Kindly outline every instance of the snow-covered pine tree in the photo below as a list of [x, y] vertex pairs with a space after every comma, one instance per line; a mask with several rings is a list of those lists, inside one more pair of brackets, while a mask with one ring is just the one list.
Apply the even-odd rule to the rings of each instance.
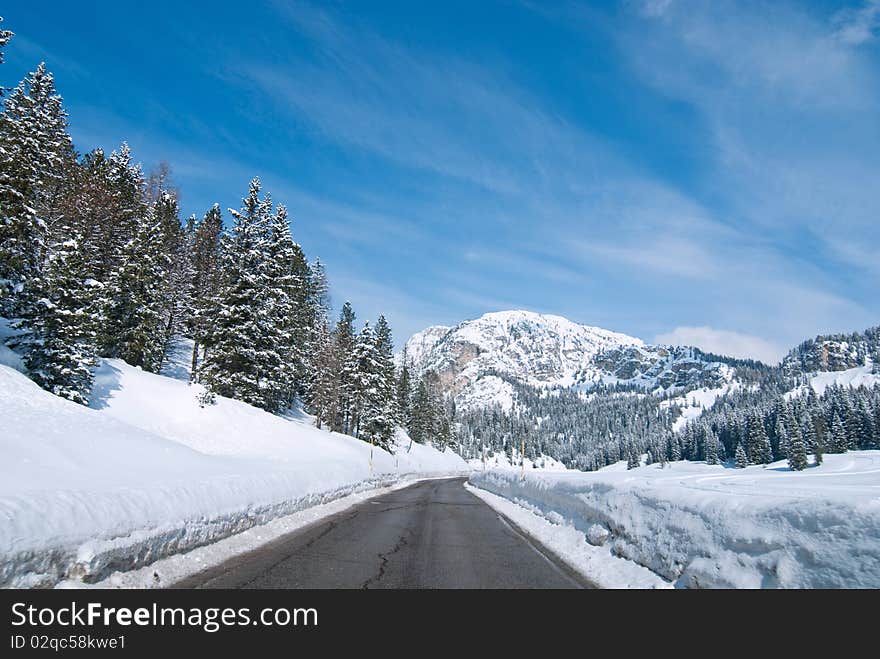
[[325, 267], [320, 258], [316, 258], [315, 262], [310, 265], [310, 283], [309, 292], [312, 298], [312, 306], [314, 310], [316, 319], [316, 328], [321, 322], [326, 324], [329, 317], [331, 305], [329, 291], [329, 285]]
[[749, 459], [747, 455], [746, 451], [742, 442], [738, 442], [736, 446], [735, 455], [735, 465], [738, 469], [747, 467], [749, 463]]
[[343, 305], [333, 335], [336, 353], [336, 361], [338, 369], [338, 393], [337, 416], [332, 425], [334, 431], [350, 434], [352, 429], [351, 416], [351, 410], [357, 370], [357, 364], [354, 354], [355, 341], [354, 328], [356, 317], [350, 303], [346, 301]]
[[812, 453], [814, 449], [816, 441], [817, 433], [812, 415], [807, 411], [803, 412], [799, 425], [801, 433], [802, 442], [807, 453]]
[[788, 456], [788, 435], [783, 418], [783, 414], [787, 414], [787, 407], [783, 408], [784, 412], [780, 412], [777, 416], [774, 428], [774, 432], [776, 443], [776, 452], [775, 454], [778, 459], [782, 459]]
[[192, 281], [191, 286], [193, 311], [190, 320], [189, 330], [194, 342], [191, 369], [191, 380], [197, 382], [200, 363], [200, 351], [204, 351], [205, 338], [213, 323], [212, 312], [214, 301], [220, 290], [222, 279], [220, 242], [223, 229], [223, 222], [219, 204], [215, 203], [196, 226], [194, 231], [192, 261]]
[[807, 453], [805, 444], [802, 435], [798, 434], [789, 441], [788, 450], [788, 464], [792, 470], [799, 471], [806, 469], [807, 465]]
[[306, 257], [300, 245], [291, 240], [290, 265], [290, 293], [292, 308], [289, 323], [291, 335], [291, 348], [290, 361], [291, 379], [295, 384], [297, 393], [303, 392], [310, 373], [310, 360], [309, 347], [314, 339], [318, 314], [315, 297], [312, 290], [312, 272]]
[[753, 464], [767, 464], [772, 462], [772, 453], [769, 438], [767, 434], [761, 417], [756, 412], [750, 419], [748, 425], [747, 443], [749, 460]]
[[155, 205], [151, 205], [139, 223], [136, 234], [123, 249], [119, 266], [111, 273], [104, 295], [103, 309], [104, 321], [99, 340], [103, 356], [118, 357], [131, 364], [152, 372], [158, 372], [164, 355], [165, 341], [166, 280], [170, 265], [170, 259], [167, 253], [163, 222], [157, 218]]
[[709, 429], [706, 436], [705, 445], [705, 460], [708, 465], [717, 465], [720, 459], [719, 452], [719, 447], [720, 443], [716, 434], [710, 429]]
[[81, 160], [68, 168], [65, 177], [65, 186], [58, 205], [58, 221], [49, 227], [50, 234], [57, 240], [63, 239], [65, 230], [69, 228], [76, 231], [82, 238], [82, 250], [94, 278], [104, 283], [108, 282], [111, 273], [120, 265], [124, 248], [136, 233], [140, 221], [147, 209], [142, 197], [143, 177], [139, 166], [132, 164], [128, 145], [123, 143], [119, 150], [112, 152], [108, 158], [102, 149], [97, 149], [83, 156]]
[[[4, 63], [3, 54], [3, 50], [10, 40], [14, 33], [8, 30], [0, 29], [0, 63]], [[4, 18], [0, 17], [0, 22], [1, 24]], [[0, 95], [2, 95], [2, 88], [0, 88]]]
[[845, 453], [848, 449], [848, 435], [845, 427], [838, 413], [834, 412], [830, 428], [831, 432], [831, 441], [827, 448], [829, 453]]
[[11, 314], [21, 310], [29, 281], [38, 277], [47, 246], [47, 217], [62, 185], [62, 174], [74, 157], [72, 143], [67, 131], [67, 115], [55, 87], [53, 77], [41, 62], [36, 71], [29, 74], [5, 100], [0, 119], [0, 313]]
[[143, 173], [140, 165], [132, 162], [131, 152], [128, 144], [123, 142], [119, 149], [113, 151], [107, 159], [107, 167], [101, 169], [99, 181], [101, 198], [97, 200], [99, 204], [91, 218], [96, 230], [96, 236], [100, 243], [100, 260], [97, 274], [106, 276], [118, 265], [123, 249], [137, 229], [140, 220], [145, 214], [147, 205], [142, 196]]
[[860, 448], [866, 433], [862, 423], [862, 418], [847, 389], [843, 390], [844, 402], [844, 408], [843, 418], [847, 439], [847, 446], [849, 450], [856, 450]]
[[169, 352], [173, 340], [187, 332], [193, 312], [192, 299], [193, 262], [192, 258], [194, 238], [193, 227], [190, 223], [190, 232], [185, 231], [181, 225], [177, 198], [167, 191], [162, 191], [154, 203], [156, 218], [161, 227], [164, 240], [163, 250], [167, 256], [168, 267], [164, 283], [163, 318], [163, 337], [162, 362]]
[[825, 445], [827, 435], [827, 431], [821, 435], [817, 435], [814, 447], [814, 461], [816, 466], [821, 465], [824, 459]]
[[269, 326], [273, 321], [273, 310], [266, 306], [268, 282], [268, 229], [271, 201], [259, 198], [261, 182], [256, 178], [251, 181], [248, 194], [240, 211], [230, 209], [234, 222], [229, 234], [223, 236], [222, 244], [224, 280], [211, 312], [213, 327], [204, 338], [207, 353], [201, 371], [200, 379], [213, 393], [237, 399], [267, 410], [274, 410], [277, 399], [268, 376], [276, 366], [272, 332]]
[[425, 375], [417, 381], [414, 391], [410, 422], [408, 429], [411, 439], [416, 442], [422, 444], [430, 441], [433, 428], [433, 407], [431, 393]]
[[[455, 431], [453, 425], [447, 417], [442, 416], [439, 421], [439, 426], [435, 446], [439, 451], [444, 451], [448, 448], [454, 450], [457, 445]], [[527, 450], [529, 446], [527, 443]]]
[[293, 242], [290, 232], [286, 207], [279, 205], [268, 224], [267, 273], [263, 304], [269, 311], [267, 354], [273, 366], [267, 373], [268, 384], [274, 398], [273, 406], [277, 412], [289, 408], [298, 392], [297, 377], [304, 374], [297, 366], [300, 359], [300, 341], [305, 341], [305, 334], [298, 332], [298, 310], [307, 303], [302, 293], [306, 276], [302, 269], [308, 267], [298, 246]]
[[96, 329], [98, 314], [95, 305], [99, 283], [89, 277], [77, 237], [74, 235], [61, 243], [53, 245], [40, 278], [34, 281], [34, 300], [27, 318], [21, 323], [29, 332], [29, 339], [26, 344], [25, 363], [32, 379], [45, 389], [57, 395], [81, 404], [87, 405], [93, 381], [92, 369], [97, 362]]
[[321, 428], [325, 423], [332, 427], [338, 417], [339, 395], [339, 369], [336, 346], [331, 333], [326, 323], [321, 323], [317, 329], [311, 349], [313, 356], [311, 362], [311, 372], [306, 391], [308, 410], [315, 415], [317, 428]]
[[330, 311], [329, 288], [324, 267], [319, 258], [314, 263], [308, 266], [307, 279], [305, 289], [307, 300], [304, 313], [299, 311], [297, 317], [305, 319], [305, 323], [298, 323], [305, 330], [296, 338], [299, 374], [298, 381], [302, 393], [306, 399], [312, 394], [308, 393], [313, 389], [313, 379], [326, 377], [319, 372], [320, 367], [317, 361], [322, 360], [321, 351], [326, 345], [323, 340], [329, 332], [329, 317]]
[[640, 462], [639, 457], [634, 448], [630, 447], [627, 451], [627, 470], [631, 470], [636, 468], [640, 466]]
[[404, 427], [409, 427], [411, 421], [412, 377], [411, 366], [406, 346], [404, 346], [397, 374], [396, 383], [396, 394], [397, 422]]
[[682, 448], [680, 438], [674, 434], [669, 436], [670, 452], [670, 460], [674, 462], [682, 460]]
[[[411, 422], [408, 429], [411, 437], [414, 441], [421, 443], [433, 443], [438, 444], [445, 439], [441, 436], [444, 431], [443, 422], [448, 420], [440, 390], [439, 377], [434, 371], [428, 371], [421, 376], [416, 385], [412, 403]], [[450, 424], [449, 431], [451, 437], [452, 429]], [[525, 431], [518, 429], [516, 434]]]
[[396, 376], [393, 354], [393, 340], [391, 330], [384, 315], [379, 315], [374, 333], [373, 349], [373, 356], [376, 371], [375, 378], [375, 391], [373, 404], [377, 407], [378, 413], [373, 413], [370, 429], [382, 447], [390, 450], [394, 432], [398, 417], [395, 386]]
[[354, 366], [352, 381], [350, 404], [351, 428], [349, 433], [358, 438], [363, 436], [368, 440], [372, 437], [373, 441], [377, 441], [375, 424], [382, 422], [383, 411], [379, 395], [379, 365], [377, 360], [375, 336], [368, 321], [356, 339], [351, 360]]

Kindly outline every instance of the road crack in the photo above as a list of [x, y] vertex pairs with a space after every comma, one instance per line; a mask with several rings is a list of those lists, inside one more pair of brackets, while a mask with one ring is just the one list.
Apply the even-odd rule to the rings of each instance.
[[[367, 580], [361, 587], [361, 589], [369, 589], [374, 584], [378, 583], [384, 577], [387, 566], [392, 556], [408, 545], [408, 541], [405, 535], [401, 535], [396, 544], [389, 552], [377, 554], [380, 561], [379, 569], [376, 575]], [[411, 533], [408, 529], [406, 533]]]

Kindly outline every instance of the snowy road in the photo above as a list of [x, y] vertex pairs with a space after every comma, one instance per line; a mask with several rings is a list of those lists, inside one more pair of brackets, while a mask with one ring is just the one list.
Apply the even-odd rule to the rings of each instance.
[[532, 540], [527, 538], [485, 503], [464, 489], [464, 478], [426, 481], [376, 498], [179, 583], [175, 587], [232, 588], [580, 588], [588, 585], [554, 560]]

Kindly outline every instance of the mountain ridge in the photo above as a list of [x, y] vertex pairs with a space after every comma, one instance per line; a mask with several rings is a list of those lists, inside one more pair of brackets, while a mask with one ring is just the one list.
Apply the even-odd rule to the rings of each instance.
[[516, 395], [506, 378], [512, 378], [529, 386], [575, 388], [587, 391], [599, 385], [630, 385], [651, 389], [700, 385], [717, 386], [731, 380], [732, 370], [722, 363], [709, 360], [699, 349], [675, 346], [653, 346], [636, 337], [598, 327], [576, 323], [561, 316], [519, 310], [486, 313], [478, 318], [466, 320], [453, 327], [433, 326], [413, 335], [404, 347], [407, 359], [418, 373], [433, 371], [438, 375], [440, 386], [454, 397], [457, 404], [466, 407], [484, 407], [494, 402], [509, 410]]

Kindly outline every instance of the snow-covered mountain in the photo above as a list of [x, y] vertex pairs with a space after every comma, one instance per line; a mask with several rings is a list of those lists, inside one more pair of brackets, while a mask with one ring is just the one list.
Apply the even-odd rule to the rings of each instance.
[[497, 403], [508, 410], [514, 401], [513, 387], [506, 381], [511, 378], [534, 387], [578, 387], [588, 390], [598, 384], [633, 384], [649, 388], [679, 386], [717, 386], [730, 379], [730, 368], [723, 364], [712, 362], [696, 349], [646, 345], [641, 339], [601, 328], [577, 324], [563, 317], [518, 310], [489, 313], [477, 319], [465, 321], [454, 327], [434, 326], [414, 335], [406, 344], [406, 355], [418, 372], [435, 371], [439, 377], [442, 387], [453, 394], [461, 407], [479, 407]]

